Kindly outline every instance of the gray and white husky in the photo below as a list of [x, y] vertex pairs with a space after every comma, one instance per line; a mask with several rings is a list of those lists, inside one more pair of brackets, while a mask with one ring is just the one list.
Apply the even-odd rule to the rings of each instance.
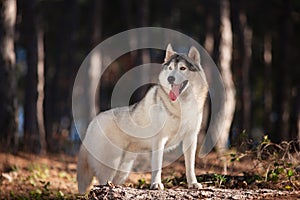
[[200, 55], [197, 49], [192, 46], [189, 51], [188, 55], [174, 52], [170, 44], [167, 47], [164, 62], [158, 78], [158, 83], [149, 89], [144, 98], [139, 102], [130, 106], [115, 108], [101, 113], [93, 119], [89, 125], [79, 153], [77, 169], [77, 173], [78, 189], [80, 193], [84, 193], [90, 185], [93, 176], [96, 176], [100, 184], [104, 184], [108, 181], [118, 184], [122, 184], [126, 179], [133, 165], [137, 153], [145, 151], [151, 151], [151, 166], [152, 172], [151, 185], [151, 189], [163, 189], [164, 187], [161, 181], [161, 177], [163, 157], [163, 152], [171, 149], [177, 146], [182, 142], [183, 153], [184, 151], [187, 182], [189, 188], [202, 188], [201, 184], [197, 182], [195, 174], [195, 158], [197, 143], [197, 136], [200, 130], [204, 104], [208, 91], [208, 84], [203, 70], [200, 63]]

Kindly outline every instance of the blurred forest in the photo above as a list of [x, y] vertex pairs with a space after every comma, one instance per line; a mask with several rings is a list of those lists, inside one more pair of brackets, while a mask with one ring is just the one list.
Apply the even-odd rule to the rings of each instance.
[[[0, 150], [14, 152], [21, 150], [35, 153], [60, 152], [75, 154], [80, 142], [72, 120], [72, 89], [77, 71], [83, 60], [94, 47], [107, 38], [129, 29], [148, 26], [169, 28], [182, 32], [199, 42], [209, 53], [222, 72], [225, 86], [230, 97], [232, 121], [229, 116], [229, 139], [225, 133], [224, 143], [229, 142], [230, 146], [238, 145], [241, 137], [249, 137], [258, 143], [266, 134], [274, 142], [300, 139], [300, 0], [272, 0], [268, 1], [254, 0], [192, 0], [188, 1], [172, 0], [131, 0], [9, 0], [1, 0], [0, 7]], [[110, 106], [110, 97], [113, 86], [125, 71], [146, 61], [163, 62], [163, 55], [152, 57], [148, 51], [137, 51], [119, 58], [101, 79], [100, 110], [107, 110]], [[226, 47], [231, 55], [229, 60], [224, 60], [221, 53]], [[148, 61], [144, 56], [148, 52]]]

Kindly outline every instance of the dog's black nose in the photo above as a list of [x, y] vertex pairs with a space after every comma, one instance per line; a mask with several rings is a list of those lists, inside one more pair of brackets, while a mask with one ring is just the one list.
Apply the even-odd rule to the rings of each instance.
[[170, 84], [173, 84], [175, 80], [175, 77], [173, 76], [169, 76], [167, 79]]

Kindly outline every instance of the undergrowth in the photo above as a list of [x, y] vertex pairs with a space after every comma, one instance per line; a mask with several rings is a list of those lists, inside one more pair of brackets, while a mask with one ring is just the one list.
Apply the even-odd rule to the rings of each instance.
[[[228, 188], [235, 189], [240, 188], [255, 189], [264, 188], [280, 190], [300, 190], [300, 145], [299, 141], [282, 142], [279, 144], [272, 143], [266, 135], [261, 142], [253, 148], [249, 149], [248, 147], [253, 145], [250, 140], [244, 139], [241, 145], [241, 149], [248, 149], [242, 152], [237, 151], [224, 154], [221, 160], [227, 162], [228, 169], [238, 162], [242, 162], [247, 159], [253, 166], [251, 170], [247, 171], [241, 171], [239, 176], [235, 176], [226, 174], [215, 174], [217, 173], [197, 175], [197, 181], [206, 186], [212, 186], [220, 188]], [[166, 188], [187, 187], [185, 174], [180, 177], [172, 176], [166, 178], [162, 181]], [[151, 186], [143, 179], [139, 179], [137, 184], [133, 185], [133, 187], [141, 189], [147, 189]], [[244, 148], [245, 145], [248, 148]]]
[[[259, 186], [263, 186], [267, 188], [286, 190], [299, 190], [300, 186], [300, 142], [296, 140], [290, 141], [288, 142], [284, 141], [279, 144], [274, 143], [269, 140], [268, 136], [264, 136], [263, 141], [255, 147], [249, 150], [242, 152], [231, 153], [225, 156], [229, 159], [229, 163], [239, 162], [244, 159], [251, 159], [253, 163], [253, 170], [247, 173], [250, 174], [255, 174], [257, 180], [256, 181]], [[242, 145], [247, 146], [251, 146], [251, 141], [245, 139]]]

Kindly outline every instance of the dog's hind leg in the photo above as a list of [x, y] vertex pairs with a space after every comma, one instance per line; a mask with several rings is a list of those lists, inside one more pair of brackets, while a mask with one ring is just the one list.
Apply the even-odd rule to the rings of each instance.
[[[101, 185], [106, 184], [107, 180], [113, 182], [113, 179], [115, 176], [121, 161], [122, 157], [122, 151], [116, 149], [112, 149], [111, 147], [109, 148], [104, 148], [100, 149], [103, 150], [91, 160], [93, 168], [95, 172], [95, 175]], [[108, 152], [107, 149], [111, 149]], [[98, 158], [96, 157], [99, 156]]]
[[77, 174], [78, 190], [80, 194], [81, 194], [85, 193], [91, 182], [93, 177], [93, 172], [91, 168], [88, 163], [88, 153], [86, 149], [82, 146], [79, 154], [77, 168]]
[[111, 181], [112, 183], [113, 177], [114, 177], [116, 173], [116, 169], [114, 169], [105, 165], [101, 163], [98, 163], [95, 167], [97, 168], [96, 175], [95, 175], [100, 185], [104, 185], [109, 181]]
[[118, 185], [124, 183], [128, 176], [132, 168], [134, 161], [136, 157], [136, 154], [129, 152], [124, 151], [123, 154], [120, 164], [118, 168], [118, 170], [114, 178], [113, 179], [113, 183]]

